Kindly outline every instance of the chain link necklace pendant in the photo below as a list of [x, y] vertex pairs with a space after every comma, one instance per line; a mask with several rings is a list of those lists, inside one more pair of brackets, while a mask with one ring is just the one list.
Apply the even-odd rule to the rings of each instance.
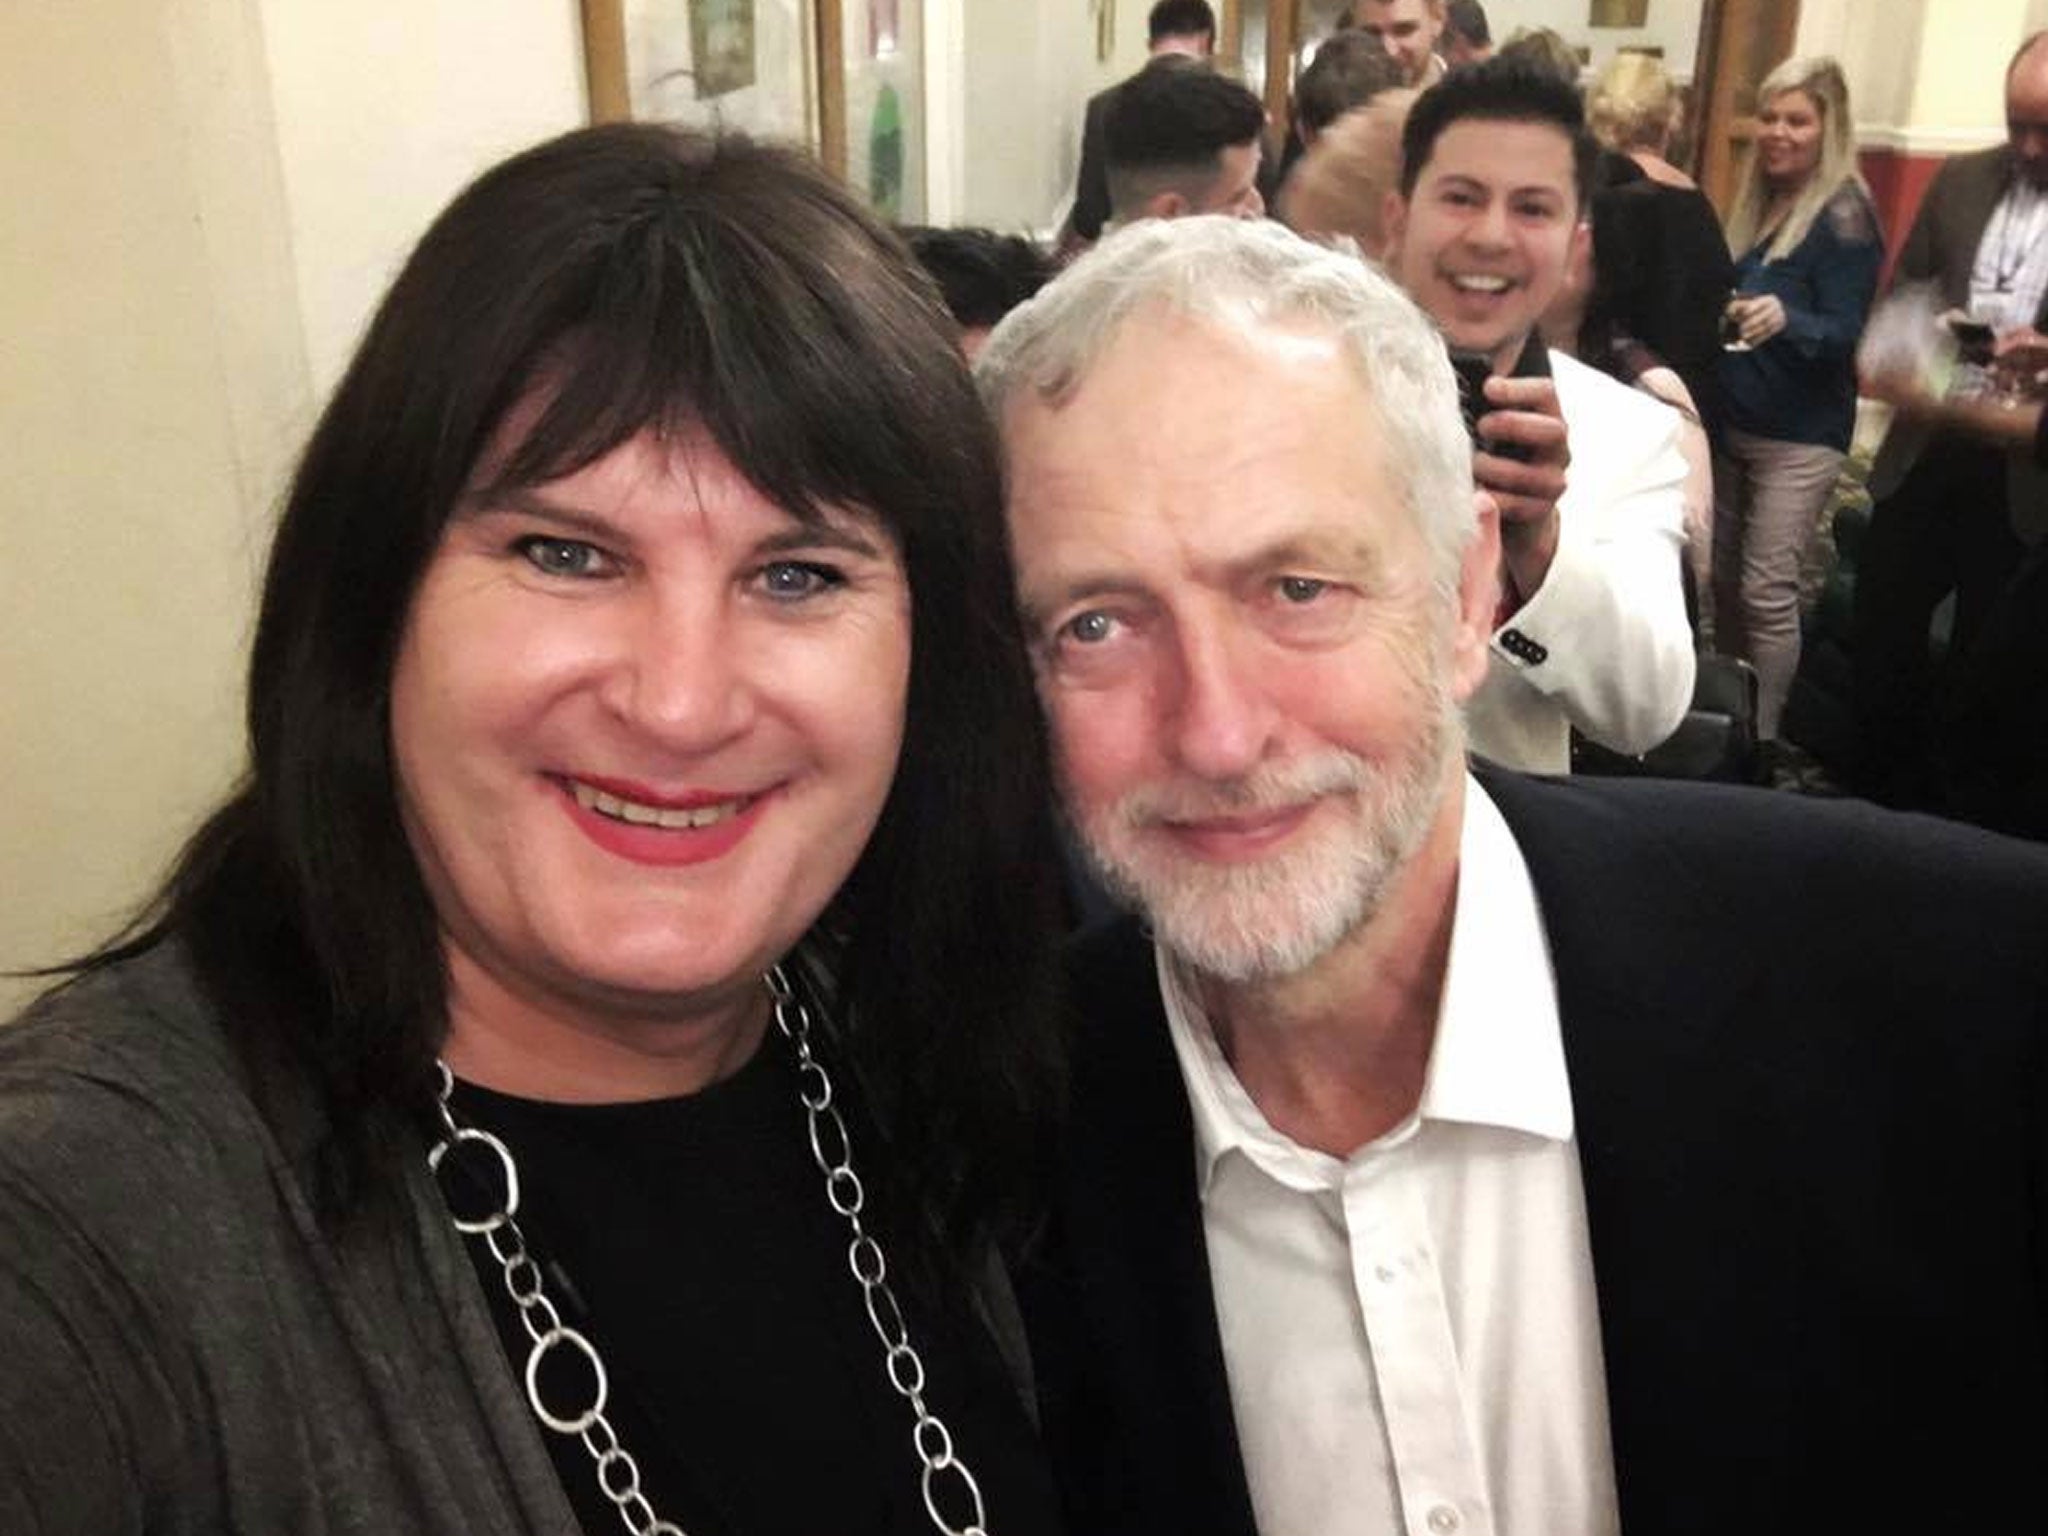
[[[517, 1163], [505, 1142], [487, 1130], [458, 1124], [450, 1106], [454, 1078], [444, 1062], [438, 1062], [441, 1135], [426, 1159], [437, 1180], [450, 1154], [491, 1157], [503, 1196], [498, 1207], [480, 1216], [461, 1216], [449, 1201], [452, 1224], [466, 1239], [483, 1241], [496, 1263], [530, 1345], [523, 1372], [526, 1395], [537, 1418], [550, 1432], [580, 1440], [592, 1459], [597, 1484], [632, 1536], [689, 1536], [682, 1528], [659, 1516], [642, 1491], [638, 1464], [621, 1443], [606, 1413], [610, 1384], [602, 1358], [587, 1336], [563, 1323], [516, 1220], [520, 1194]], [[833, 1080], [813, 1051], [811, 1014], [779, 964], [763, 977], [772, 1000], [774, 1024], [794, 1054], [810, 1154], [824, 1181], [826, 1198], [848, 1229], [847, 1261], [879, 1345], [888, 1382], [910, 1409], [912, 1446], [919, 1462], [920, 1493], [932, 1527], [943, 1536], [988, 1536], [983, 1498], [976, 1477], [957, 1453], [947, 1424], [925, 1403], [926, 1370], [889, 1279], [885, 1252], [864, 1224], [865, 1188], [854, 1166], [850, 1134], [836, 1103]], [[594, 1380], [590, 1402], [573, 1408], [548, 1403], [540, 1385], [541, 1362], [556, 1349], [582, 1356]], [[942, 1507], [948, 1496], [971, 1511], [965, 1524], [955, 1524]]]

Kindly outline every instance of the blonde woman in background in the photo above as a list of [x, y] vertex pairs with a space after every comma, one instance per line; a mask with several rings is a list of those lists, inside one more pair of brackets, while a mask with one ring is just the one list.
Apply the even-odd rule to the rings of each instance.
[[1747, 657], [1759, 673], [1759, 737], [1774, 741], [1800, 655], [1798, 577], [1800, 557], [1833, 490], [1852, 434], [1855, 410], [1854, 352], [1877, 284], [1883, 246], [1870, 194], [1856, 170], [1848, 87], [1840, 67], [1830, 58], [1793, 58], [1772, 71], [1759, 88], [1757, 141], [1726, 224], [1729, 248], [1736, 254], [1737, 292], [1727, 306], [1720, 380], [1725, 421], [1716, 456], [1715, 644], [1725, 653]]

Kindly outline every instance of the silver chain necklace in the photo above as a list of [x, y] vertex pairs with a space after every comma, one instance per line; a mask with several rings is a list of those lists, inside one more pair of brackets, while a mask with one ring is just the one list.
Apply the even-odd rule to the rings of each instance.
[[[454, 1078], [444, 1062], [439, 1062], [438, 1110], [444, 1134], [429, 1151], [427, 1163], [438, 1179], [444, 1157], [457, 1146], [489, 1152], [498, 1162], [504, 1196], [500, 1207], [478, 1218], [450, 1215], [457, 1232], [481, 1238], [502, 1270], [504, 1285], [531, 1344], [523, 1372], [527, 1399], [540, 1422], [556, 1434], [579, 1439], [593, 1459], [596, 1482], [633, 1536], [688, 1536], [678, 1525], [659, 1517], [641, 1490], [638, 1463], [622, 1445], [605, 1412], [610, 1384], [602, 1359], [585, 1335], [563, 1323], [516, 1221], [519, 1193], [517, 1165], [506, 1143], [487, 1130], [457, 1124], [449, 1107]], [[846, 1256], [882, 1351], [887, 1381], [913, 1412], [912, 1444], [919, 1461], [921, 1496], [933, 1527], [944, 1536], [988, 1536], [981, 1490], [968, 1465], [956, 1454], [949, 1429], [924, 1401], [926, 1371], [888, 1277], [884, 1252], [862, 1223], [865, 1190], [853, 1164], [849, 1131], [835, 1103], [834, 1083], [812, 1050], [810, 1013], [778, 964], [763, 977], [772, 998], [776, 1028], [790, 1043], [796, 1059], [799, 1099], [806, 1112], [809, 1150], [825, 1182], [826, 1198], [851, 1232]], [[595, 1382], [592, 1401], [580, 1410], [562, 1411], [543, 1400], [540, 1363], [554, 1349], [569, 1349], [585, 1358]], [[952, 1525], [938, 1503], [944, 1475], [949, 1473], [972, 1514], [966, 1526]]]

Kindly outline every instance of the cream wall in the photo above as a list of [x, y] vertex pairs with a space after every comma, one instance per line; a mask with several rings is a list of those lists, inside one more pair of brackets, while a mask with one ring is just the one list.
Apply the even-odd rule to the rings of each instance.
[[524, 145], [577, 125], [586, 117], [577, 0], [260, 0], [289, 221], [300, 279], [306, 348], [317, 392], [325, 394], [347, 361], [363, 322], [413, 241], [454, 192], [482, 168]]
[[1587, 0], [1510, 0], [1487, 8], [1496, 43], [1505, 41], [1520, 28], [1551, 27], [1574, 46], [1588, 47], [1590, 67], [1596, 70], [1624, 46], [1661, 48], [1664, 65], [1680, 80], [1691, 80], [1696, 58], [1701, 12], [1700, 0], [1658, 0], [1647, 9], [1646, 25], [1640, 28], [1596, 28], [1589, 25]]
[[2001, 75], [2010, 52], [2030, 32], [2048, 24], [2048, 0], [1887, 0], [1881, 25], [1874, 25], [1869, 0], [1804, 0], [1797, 46], [1802, 53], [1831, 54], [1840, 60], [1849, 79], [1860, 144], [1866, 147], [1894, 149], [1916, 154], [1949, 154], [1993, 144], [2004, 136]]
[[1146, 4], [1125, 0], [1115, 7], [1116, 27], [1110, 60], [1097, 60], [1095, 24], [1085, 0], [958, 0], [961, 102], [955, 222], [1050, 234], [1061, 220], [1072, 191], [1086, 101], [1091, 94], [1137, 70], [1146, 57]]
[[[8, 210], [0, 262], [0, 417], [8, 554], [0, 568], [0, 968], [42, 962], [96, 937], [131, 902], [227, 775], [234, 759], [236, 669], [260, 544], [262, 499], [308, 387], [257, 23], [251, 1], [81, 0], [71, 5], [0, 7], [0, 95], [11, 119], [0, 137], [0, 198]], [[0, 1003], [28, 987], [0, 980]]]
[[[9, 211], [0, 238], [0, 487], [8, 545], [0, 580], [0, 970], [43, 962], [97, 939], [152, 885], [171, 852], [231, 780], [240, 756], [240, 677], [256, 578], [288, 460], [392, 266], [451, 189], [507, 149], [582, 119], [575, 0], [411, 0], [72, 0], [0, 6], [0, 200]], [[0, 978], [0, 1016], [34, 988]]]
[[[1918, 40], [1916, 72], [1907, 121], [1924, 138], [1932, 133], [1951, 136], [1959, 142], [1939, 148], [1961, 148], [1994, 141], [2004, 136], [2002, 77], [2008, 53], [2026, 31], [2026, 0], [1926, 0], [1926, 15]], [[1912, 148], [1938, 147], [1917, 142]]]

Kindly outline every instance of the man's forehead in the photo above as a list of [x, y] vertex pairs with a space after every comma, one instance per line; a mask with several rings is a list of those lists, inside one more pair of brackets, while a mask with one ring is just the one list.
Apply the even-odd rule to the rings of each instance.
[[[1013, 494], [1117, 476], [1131, 470], [1138, 458], [1170, 475], [1214, 476], [1268, 452], [1287, 454], [1312, 450], [1322, 434], [1370, 438], [1369, 391], [1349, 346], [1339, 332], [1323, 322], [1266, 316], [1189, 314], [1175, 308], [1147, 308], [1122, 320], [1068, 386], [1051, 394], [1026, 385], [1004, 403], [999, 420], [1011, 464]], [[1379, 446], [1359, 441], [1357, 451], [1376, 457]]]
[[1358, 23], [1377, 26], [1395, 22], [1427, 21], [1436, 11], [1430, 0], [1360, 0], [1354, 17]]
[[2038, 46], [2015, 64], [2006, 89], [2006, 107], [2008, 119], [2034, 126], [2048, 124], [2048, 46]]
[[1417, 178], [1421, 182], [1454, 176], [1518, 190], [1554, 189], [1569, 197], [1576, 194], [1575, 158], [1571, 138], [1556, 124], [1542, 120], [1465, 118], [1452, 122], [1439, 133]]
[[1362, 389], [1348, 346], [1337, 327], [1310, 317], [1255, 313], [1251, 304], [1191, 310], [1164, 301], [1143, 304], [1118, 320], [1101, 339], [1077, 373], [1050, 392], [1027, 385], [1014, 391], [1002, 412], [1007, 422], [1013, 411], [1062, 417], [1090, 416], [1101, 406], [1129, 406], [1136, 400], [1173, 398], [1174, 384], [1160, 375], [1158, 359], [1170, 355], [1179, 365], [1213, 373], [1227, 393], [1235, 383], [1249, 400], [1263, 401], [1256, 388], [1241, 380], [1243, 363], [1255, 360], [1283, 367], [1308, 383], [1324, 379]]

